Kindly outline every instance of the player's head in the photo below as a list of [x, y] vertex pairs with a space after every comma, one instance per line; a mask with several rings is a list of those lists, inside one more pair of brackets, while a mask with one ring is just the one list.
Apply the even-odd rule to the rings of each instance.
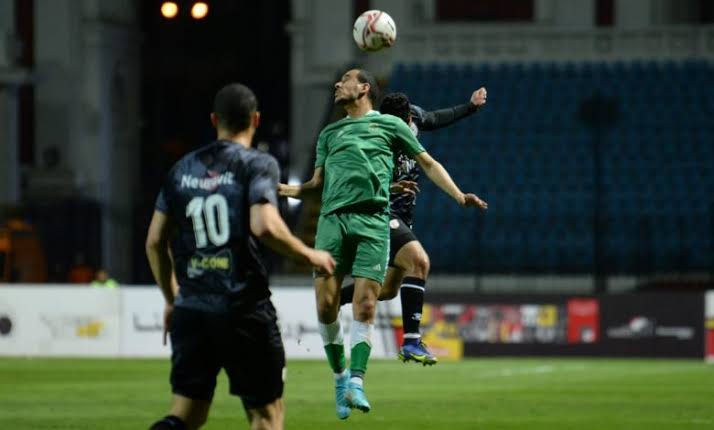
[[409, 124], [411, 119], [410, 108], [410, 101], [406, 94], [399, 92], [395, 93], [390, 93], [383, 98], [380, 108], [380, 113], [393, 115], [401, 119], [406, 123]]
[[365, 70], [361, 69], [351, 69], [342, 76], [341, 80], [335, 83], [335, 87], [334, 100], [336, 104], [349, 104], [363, 99], [368, 100], [371, 105], [375, 105], [379, 96], [379, 88], [376, 80], [372, 74]]
[[260, 115], [257, 109], [257, 99], [253, 91], [244, 85], [237, 83], [233, 83], [223, 87], [215, 96], [211, 118], [213, 125], [217, 128], [218, 132], [230, 135], [235, 135], [246, 132], [254, 132], [259, 125]]

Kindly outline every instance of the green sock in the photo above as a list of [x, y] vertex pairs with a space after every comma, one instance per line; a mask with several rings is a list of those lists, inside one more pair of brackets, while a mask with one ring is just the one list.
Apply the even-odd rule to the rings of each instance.
[[371, 351], [371, 346], [365, 342], [360, 342], [353, 346], [351, 350], [351, 361], [350, 370], [352, 376], [357, 376], [362, 377], [366, 372], [367, 368], [367, 364]]
[[341, 373], [345, 368], [345, 362], [344, 345], [340, 344], [328, 344], [324, 346], [324, 347], [330, 366], [335, 373]]

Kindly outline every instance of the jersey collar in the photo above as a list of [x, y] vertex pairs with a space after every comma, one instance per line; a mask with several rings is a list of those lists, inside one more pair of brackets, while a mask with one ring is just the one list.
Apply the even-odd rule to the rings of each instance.
[[[367, 116], [378, 115], [381, 113], [379, 111], [375, 110], [371, 110], [364, 114], [366, 115], [363, 116]], [[352, 116], [347, 115], [347, 118], [350, 119], [356, 119], [352, 117], [350, 117]]]

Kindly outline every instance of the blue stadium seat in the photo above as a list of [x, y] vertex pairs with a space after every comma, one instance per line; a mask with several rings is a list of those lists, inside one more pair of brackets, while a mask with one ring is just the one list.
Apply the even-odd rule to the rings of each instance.
[[[404, 91], [425, 108], [433, 109], [463, 102], [464, 94], [481, 84], [489, 88], [490, 102], [479, 114], [445, 130], [420, 135], [425, 146], [448, 168], [461, 187], [482, 194], [492, 206], [485, 216], [467, 215], [431, 184], [423, 184], [416, 215], [417, 231], [431, 255], [434, 271], [463, 271], [466, 266], [480, 272], [592, 272], [594, 259], [593, 214], [596, 201], [607, 220], [601, 234], [607, 270], [613, 273], [634, 273], [654, 269], [710, 270], [714, 265], [714, 126], [714, 68], [704, 61], [666, 62], [648, 61], [620, 62], [501, 64], [398, 64], [393, 71], [389, 89]], [[592, 151], [598, 135], [577, 117], [582, 102], [597, 93], [618, 98], [619, 119], [600, 135], [600, 161], [602, 194], [595, 200], [595, 158]], [[679, 90], [665, 101], [651, 98], [651, 87], [673, 85]]]

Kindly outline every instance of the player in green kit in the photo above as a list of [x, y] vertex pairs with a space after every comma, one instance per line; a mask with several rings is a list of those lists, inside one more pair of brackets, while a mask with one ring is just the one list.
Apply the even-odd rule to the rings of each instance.
[[[351, 69], [335, 85], [335, 103], [343, 106], [347, 114], [345, 118], [325, 127], [319, 135], [314, 175], [311, 180], [301, 185], [279, 185], [280, 196], [299, 198], [311, 191], [322, 191], [322, 205], [314, 248], [329, 251], [337, 263], [334, 275], [316, 272], [315, 281], [319, 327], [329, 363], [335, 375], [337, 416], [341, 419], [347, 418], [352, 408], [368, 412], [371, 407], [364, 393], [364, 378], [370, 353], [377, 299], [386, 272], [389, 254], [389, 189], [394, 169], [393, 152], [401, 151], [416, 159], [425, 174], [463, 207], [486, 207], [485, 203], [473, 194], [464, 194], [456, 185], [441, 164], [429, 156], [403, 120], [391, 115], [383, 115], [372, 108], [377, 99], [378, 88], [375, 79], [365, 70]], [[343, 334], [338, 316], [342, 281], [346, 275], [352, 275], [355, 281], [353, 304], [354, 320], [351, 325], [351, 362], [348, 370], [345, 361]]]

